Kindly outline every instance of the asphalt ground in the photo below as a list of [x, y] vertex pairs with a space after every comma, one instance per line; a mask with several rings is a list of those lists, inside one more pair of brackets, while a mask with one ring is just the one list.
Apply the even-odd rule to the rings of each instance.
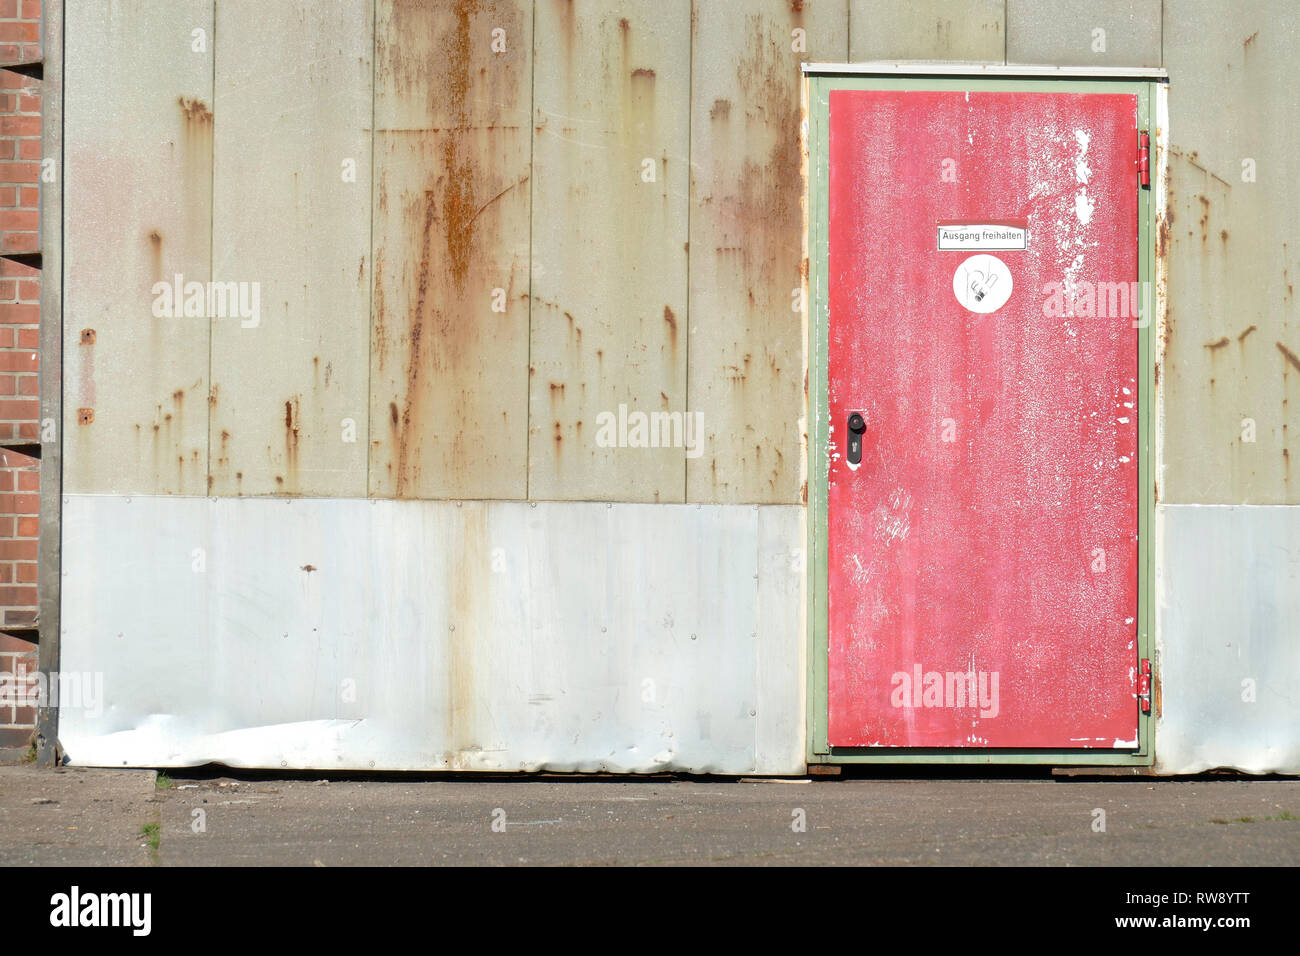
[[1300, 779], [1117, 779], [861, 777], [787, 780], [591, 777], [291, 779], [221, 770], [173, 771], [170, 777], [139, 770], [39, 769], [28, 765], [0, 767], [0, 865], [109, 866], [731, 865], [1100, 866], [1285, 866], [1300, 864]]

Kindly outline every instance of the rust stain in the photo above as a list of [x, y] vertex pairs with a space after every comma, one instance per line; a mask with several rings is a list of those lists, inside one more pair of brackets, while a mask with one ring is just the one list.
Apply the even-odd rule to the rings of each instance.
[[1277, 349], [1281, 352], [1288, 364], [1300, 371], [1300, 357], [1283, 343], [1277, 340], [1276, 345]]
[[[94, 412], [93, 408], [78, 408], [77, 419], [78, 423], [84, 425], [93, 423], [94, 419]], [[155, 426], [155, 431], [157, 430], [157, 426]]]
[[96, 340], [96, 331], [92, 328], [82, 329], [80, 336], [80, 343], [86, 345], [95, 344]]
[[663, 319], [669, 325], [670, 346], [674, 355], [676, 354], [678, 342], [678, 327], [675, 315], [669, 306], [665, 305], [663, 311]]
[[1228, 345], [1230, 340], [1225, 336], [1217, 340], [1205, 343], [1203, 347], [1213, 351], [1224, 347]]
[[723, 98], [716, 98], [710, 110], [710, 119], [716, 121], [724, 121], [730, 118], [731, 104], [730, 100]]
[[309, 574], [319, 569], [314, 566], [310, 564], [306, 564], [302, 566], [299, 568]]
[[645, 68], [639, 68], [634, 70], [633, 70], [631, 74], [633, 78], [637, 78], [648, 79], [653, 81], [656, 77], [656, 73], [653, 69]]
[[1257, 325], [1252, 324], [1237, 336], [1239, 343], [1244, 343], [1244, 341], [1249, 335], [1257, 330]]
[[187, 123], [195, 123], [210, 125], [213, 119], [213, 113], [201, 99], [182, 96], [178, 97], [178, 102], [184, 112]]

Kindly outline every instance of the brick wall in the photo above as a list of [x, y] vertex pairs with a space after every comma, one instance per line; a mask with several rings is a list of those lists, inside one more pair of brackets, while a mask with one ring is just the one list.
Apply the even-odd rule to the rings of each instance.
[[[40, 81], [33, 70], [0, 69], [0, 256], [0, 306], [0, 446], [30, 444], [38, 442], [39, 400], [39, 320], [40, 270], [33, 254], [40, 252], [39, 219], [39, 189], [41, 150]], [[15, 675], [36, 674], [36, 647], [30, 629], [35, 625], [37, 601], [36, 570], [39, 500], [39, 461], [8, 447], [0, 447], [0, 674]], [[0, 0], [0, 68], [40, 63], [40, 0]], [[25, 747], [36, 719], [36, 709], [0, 702], [0, 748]]]

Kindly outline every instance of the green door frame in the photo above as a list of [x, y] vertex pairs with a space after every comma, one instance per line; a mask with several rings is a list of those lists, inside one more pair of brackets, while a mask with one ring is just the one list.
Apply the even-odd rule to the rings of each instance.
[[1138, 98], [1138, 129], [1151, 131], [1151, 188], [1140, 190], [1138, 206], [1139, 289], [1144, 289], [1139, 308], [1138, 349], [1139, 371], [1138, 660], [1154, 660], [1154, 572], [1152, 524], [1155, 496], [1155, 389], [1153, 351], [1156, 326], [1162, 320], [1163, 300], [1159, 292], [1155, 244], [1159, 200], [1163, 195], [1163, 163], [1156, 146], [1165, 141], [1164, 94], [1166, 83], [1163, 70], [1016, 68], [945, 65], [930, 68], [886, 64], [858, 66], [807, 64], [805, 70], [807, 137], [807, 211], [812, 319], [808, 324], [809, 410], [807, 613], [808, 663], [806, 757], [808, 764], [892, 763], [909, 764], [1020, 764], [1150, 766], [1154, 760], [1155, 674], [1152, 678], [1152, 714], [1139, 713], [1139, 747], [1135, 750], [1064, 749], [1060, 750], [1016, 749], [854, 748], [830, 747], [827, 738], [828, 678], [827, 593], [827, 456], [822, 452], [828, 447], [827, 342], [828, 103], [830, 90], [954, 90], [1135, 93]]

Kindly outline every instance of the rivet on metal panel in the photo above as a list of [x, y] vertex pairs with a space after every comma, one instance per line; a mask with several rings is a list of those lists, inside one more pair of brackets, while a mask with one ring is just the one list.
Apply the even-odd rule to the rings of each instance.
[[455, 628], [454, 624], [449, 626], [449, 631], [454, 632]]

